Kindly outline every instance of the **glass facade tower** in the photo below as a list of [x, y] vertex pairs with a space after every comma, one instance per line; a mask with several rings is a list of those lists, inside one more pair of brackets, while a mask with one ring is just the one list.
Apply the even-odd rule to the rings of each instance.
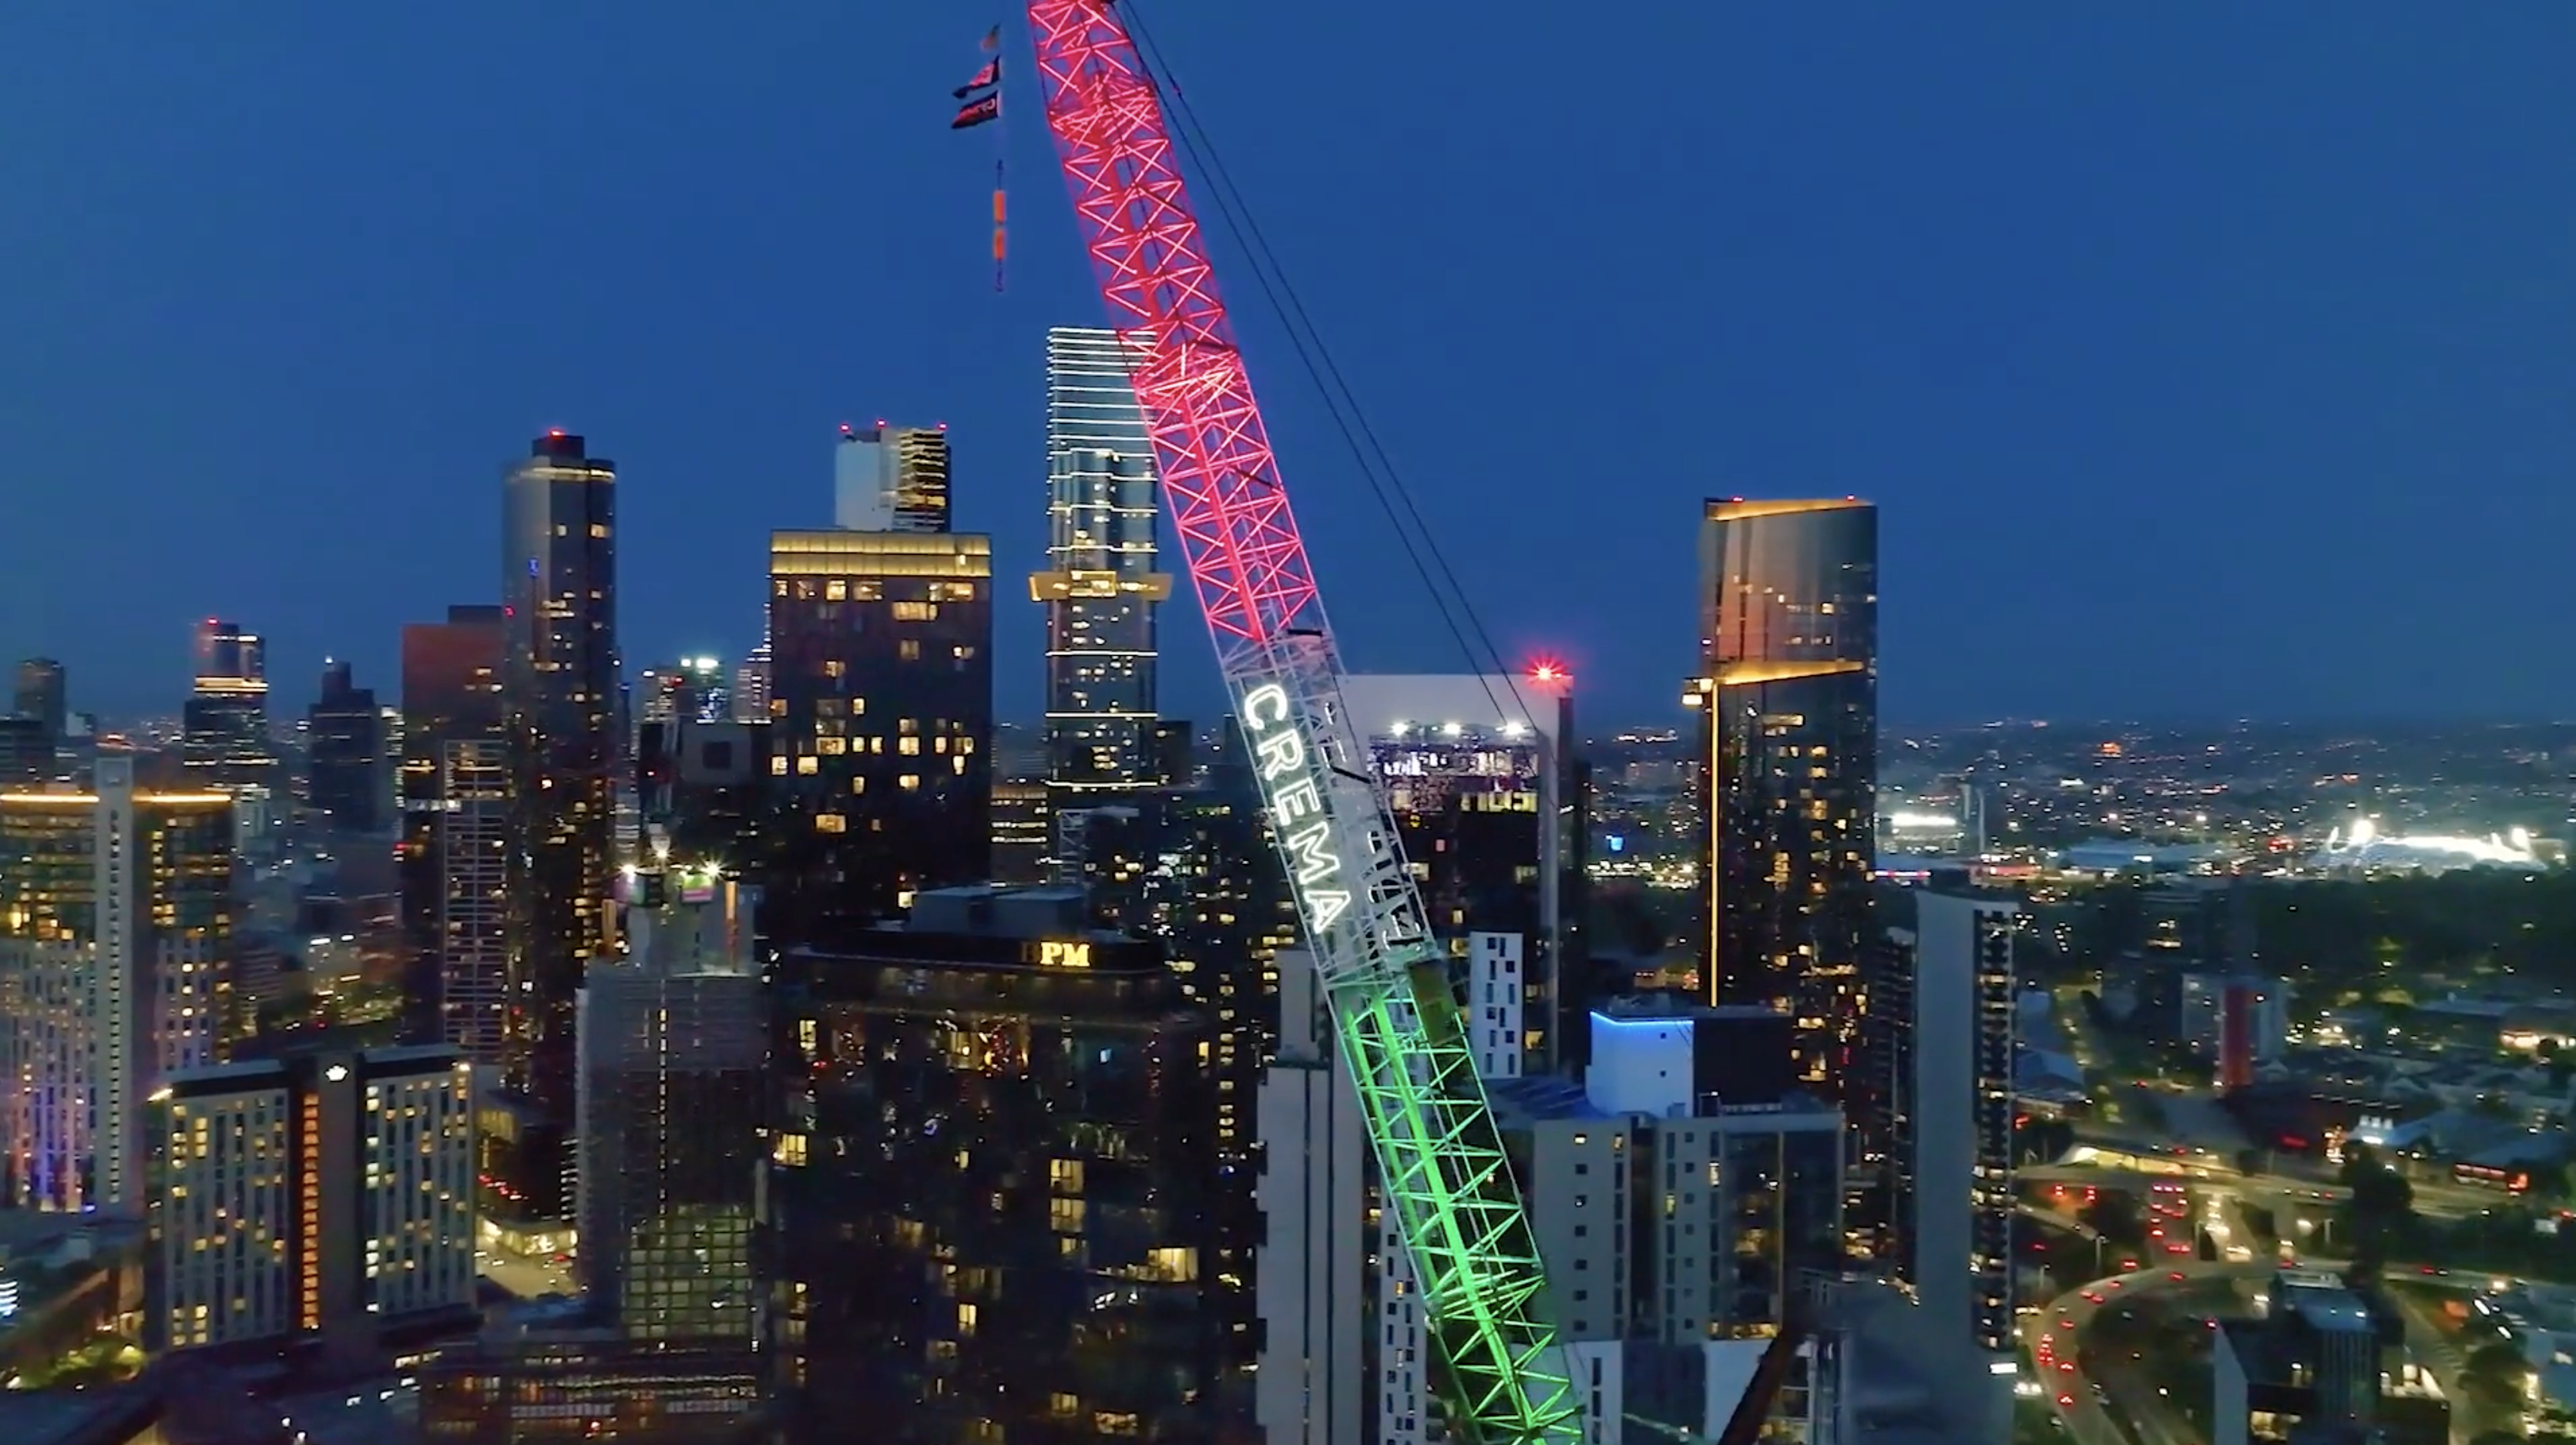
[[183, 758], [194, 782], [225, 789], [268, 786], [275, 760], [269, 734], [263, 640], [232, 622], [209, 618], [195, 629], [195, 684], [183, 710]]
[[1171, 577], [1156, 571], [1157, 474], [1149, 430], [1133, 390], [1118, 333], [1102, 329], [1056, 327], [1049, 331], [1047, 429], [1050, 525], [1047, 568], [1030, 576], [1031, 596], [1047, 609], [1047, 741], [1051, 810], [1058, 813], [1163, 784], [1156, 748], [1156, 607], [1170, 595]]
[[1861, 958], [1870, 944], [1870, 879], [1875, 826], [1877, 536], [1875, 507], [1855, 500], [1730, 501], [1708, 502], [1701, 537], [1702, 672], [1685, 696], [1700, 718], [1704, 836], [1702, 983], [1708, 1003], [1773, 1006], [1792, 1017], [1795, 1075], [1801, 1084], [1837, 1104], [1856, 1060], [1866, 1003]]

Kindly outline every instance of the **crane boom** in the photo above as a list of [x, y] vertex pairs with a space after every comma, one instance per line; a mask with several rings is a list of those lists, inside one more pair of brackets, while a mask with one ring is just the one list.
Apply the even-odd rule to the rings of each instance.
[[1104, 300], [1130, 357], [1131, 379], [1151, 434], [1170, 516], [1246, 740], [1336, 1032], [1370, 1132], [1384, 1190], [1419, 1280], [1438, 1387], [1450, 1428], [1469, 1445], [1573, 1445], [1577, 1418], [1546, 1306], [1542, 1264], [1416, 887], [1341, 692], [1339, 659], [1149, 74], [1111, 0], [1030, 0], [1027, 10], [1049, 125]]

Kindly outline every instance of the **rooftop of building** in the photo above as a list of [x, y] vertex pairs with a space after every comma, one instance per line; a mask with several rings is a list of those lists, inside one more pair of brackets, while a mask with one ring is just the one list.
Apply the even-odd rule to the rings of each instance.
[[1590, 1103], [1581, 1084], [1551, 1075], [1486, 1080], [1487, 1092], [1499, 1124], [1505, 1128], [1533, 1122], [1576, 1119], [1605, 1119], [1613, 1117]]
[[919, 892], [907, 921], [880, 926], [883, 932], [932, 933], [1025, 940], [1075, 938], [1098, 942], [1122, 941], [1120, 933], [1094, 927], [1086, 889], [1070, 886], [1022, 886], [984, 883]]
[[2308, 1325], [2322, 1331], [2372, 1333], [2377, 1327], [2368, 1304], [2331, 1275], [2283, 1273], [2276, 1278], [2277, 1299]]

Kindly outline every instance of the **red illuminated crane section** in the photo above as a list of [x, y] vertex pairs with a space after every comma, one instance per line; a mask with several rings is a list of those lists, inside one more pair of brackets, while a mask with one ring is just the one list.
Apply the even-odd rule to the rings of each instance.
[[1578, 1420], [1545, 1304], [1541, 1264], [1446, 974], [1365, 750], [1342, 702], [1340, 665], [1314, 580], [1187, 194], [1154, 83], [1110, 0], [1030, 0], [1028, 14], [1048, 121], [1111, 322], [1128, 346], [1133, 386], [1153, 439], [1161, 488], [1247, 742], [1325, 997], [1368, 1124], [1384, 1190], [1421, 1288], [1447, 1426], [1467, 1445], [1573, 1445]]

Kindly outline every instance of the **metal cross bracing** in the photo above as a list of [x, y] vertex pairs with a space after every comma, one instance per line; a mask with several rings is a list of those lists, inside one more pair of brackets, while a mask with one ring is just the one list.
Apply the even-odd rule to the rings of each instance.
[[1542, 1266], [1448, 979], [1363, 746], [1342, 702], [1338, 656], [1147, 69], [1110, 0], [1029, 0], [1028, 14], [1049, 125], [1113, 327], [1134, 343], [1133, 383], [1152, 436], [1169, 512], [1256, 768], [1340, 1043], [1370, 1130], [1383, 1188], [1419, 1281], [1438, 1388], [1450, 1429], [1468, 1445], [1572, 1445], [1578, 1434], [1573, 1398], [1547, 1310]]

